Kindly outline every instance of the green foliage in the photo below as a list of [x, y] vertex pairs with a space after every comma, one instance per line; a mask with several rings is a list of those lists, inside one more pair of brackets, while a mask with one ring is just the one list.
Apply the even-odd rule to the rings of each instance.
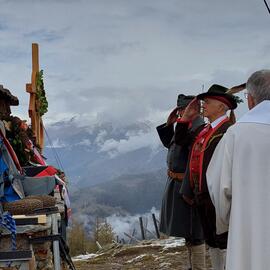
[[112, 226], [105, 220], [105, 222], [101, 223], [100, 223], [97, 218], [96, 226], [94, 234], [94, 238], [96, 242], [97, 240], [101, 246], [108, 245], [106, 244], [111, 244], [112, 242], [115, 238], [115, 234], [114, 234]]
[[19, 117], [9, 116], [2, 119], [6, 126], [5, 125], [6, 131], [6, 136], [10, 143], [18, 158], [21, 165], [21, 166], [25, 166], [29, 165], [29, 161], [33, 155], [33, 153], [29, 148], [28, 150], [27, 144], [29, 140], [33, 140], [32, 134], [30, 129], [24, 130], [20, 128], [22, 121]]
[[237, 103], [238, 104], [243, 103], [243, 101], [240, 97], [233, 95], [235, 96], [233, 96], [235, 100]]
[[15, 136], [11, 139], [11, 145], [12, 145], [15, 152], [16, 153], [21, 164], [26, 164], [28, 160], [28, 157], [25, 152], [25, 148], [20, 136], [18, 132], [17, 134], [13, 135]]
[[38, 111], [41, 117], [42, 116], [48, 111], [48, 102], [46, 97], [45, 88], [44, 90], [43, 74], [43, 70], [41, 70], [41, 71], [37, 73], [36, 80], [36, 95], [39, 102], [39, 109]]
[[111, 244], [115, 237], [113, 230], [110, 224], [105, 221], [101, 223], [97, 218], [94, 230], [91, 235], [87, 234], [83, 224], [77, 222], [73, 220], [72, 225], [68, 232], [68, 243], [70, 250], [71, 256], [74, 256], [89, 253], [93, 253], [98, 251], [97, 242], [103, 247], [107, 245], [107, 244]]
[[73, 220], [72, 225], [68, 232], [68, 243], [70, 250], [71, 256], [74, 256], [89, 253], [96, 252], [97, 248], [96, 243], [92, 240], [90, 238], [87, 234], [83, 224], [77, 222]]

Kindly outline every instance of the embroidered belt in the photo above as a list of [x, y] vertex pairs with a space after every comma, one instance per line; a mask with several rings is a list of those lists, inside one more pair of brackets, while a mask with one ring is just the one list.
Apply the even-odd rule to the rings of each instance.
[[170, 170], [168, 170], [167, 173], [169, 177], [175, 180], [177, 180], [182, 181], [185, 175], [185, 173], [177, 173]]

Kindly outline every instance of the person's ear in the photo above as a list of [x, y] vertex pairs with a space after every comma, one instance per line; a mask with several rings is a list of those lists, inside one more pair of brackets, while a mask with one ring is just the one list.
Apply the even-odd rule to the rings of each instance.
[[256, 103], [254, 97], [248, 93], [248, 98], [247, 96], [248, 103], [248, 107], [250, 111], [254, 106], [255, 108]]
[[218, 104], [218, 110], [219, 112], [223, 112], [224, 110], [224, 106], [220, 101]]

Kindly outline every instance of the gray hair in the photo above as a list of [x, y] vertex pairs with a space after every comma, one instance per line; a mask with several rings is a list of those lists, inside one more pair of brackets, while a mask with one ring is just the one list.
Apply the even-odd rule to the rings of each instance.
[[255, 100], [256, 104], [257, 104], [265, 100], [270, 100], [270, 70], [261, 70], [252, 74], [249, 78], [247, 82], [247, 86], [246, 87], [248, 92]]

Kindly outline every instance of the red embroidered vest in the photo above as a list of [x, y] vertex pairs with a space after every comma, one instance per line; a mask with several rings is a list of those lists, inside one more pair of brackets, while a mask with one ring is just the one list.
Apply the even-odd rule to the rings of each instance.
[[204, 153], [207, 147], [208, 143], [217, 129], [226, 122], [230, 121], [228, 120], [230, 119], [226, 118], [220, 122], [215, 128], [212, 128], [210, 124], [206, 125], [204, 129], [198, 134], [192, 147], [189, 165], [190, 173], [190, 182], [192, 189], [196, 189], [196, 192], [201, 192], [202, 190], [202, 175], [203, 163]]

